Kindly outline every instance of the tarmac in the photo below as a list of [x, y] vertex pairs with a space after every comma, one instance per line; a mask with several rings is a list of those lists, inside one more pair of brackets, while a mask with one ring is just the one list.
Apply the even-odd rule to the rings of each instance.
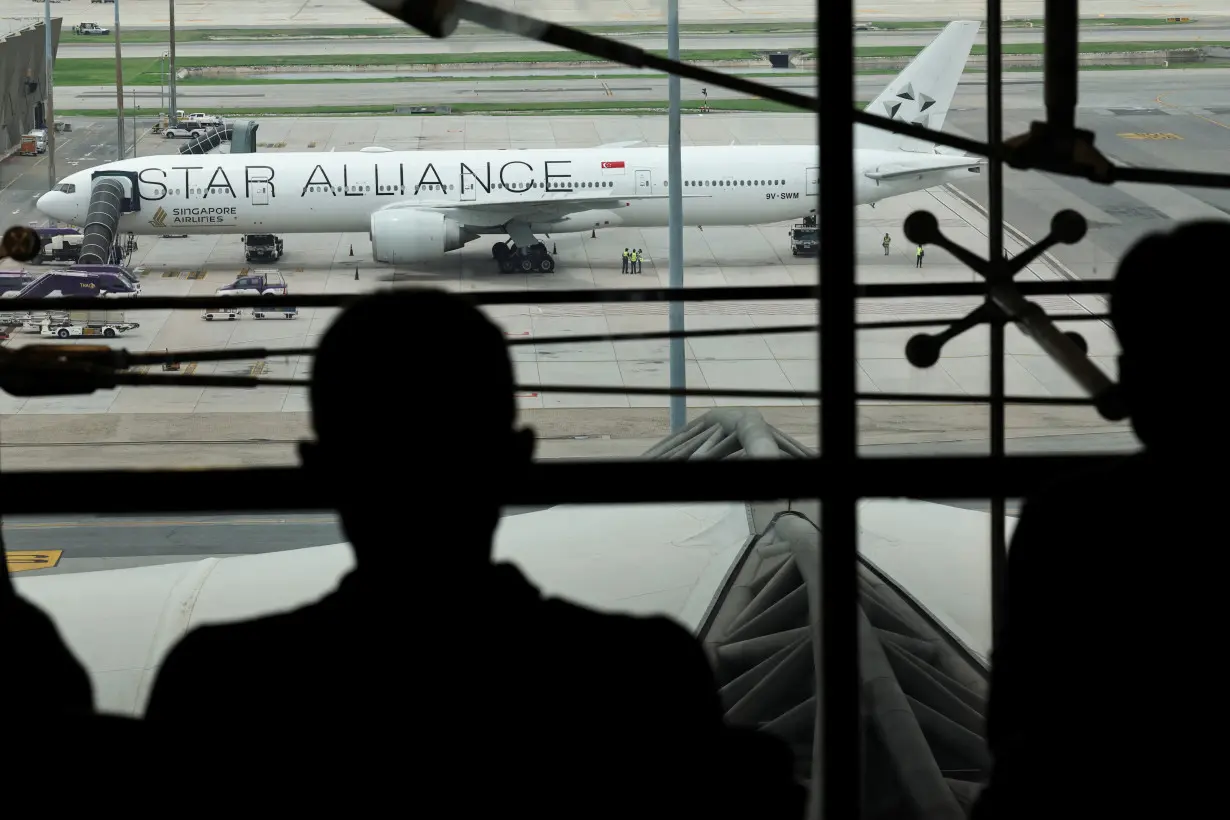
[[[222, 390], [187, 388], [123, 388], [82, 398], [22, 400], [0, 395], [4, 470], [295, 464], [295, 441], [311, 435], [303, 393], [297, 389]], [[431, 284], [459, 291], [666, 285], [667, 231], [660, 229], [552, 236], [562, 265], [554, 275], [496, 276], [485, 241], [448, 256], [429, 270], [393, 272], [372, 262], [366, 235], [288, 236], [282, 265], [294, 292], [349, 292], [398, 284]], [[200, 556], [333, 543], [341, 539], [331, 516], [251, 516], [192, 519], [33, 520], [7, 534], [12, 549], [58, 551], [51, 572]], [[1044, 233], [1051, 213], [1073, 207], [1092, 220], [1089, 238], [1028, 270], [1031, 279], [1106, 278], [1126, 246], [1147, 231], [1229, 206], [1216, 191], [1118, 186], [1112, 189], [1048, 175], [1008, 172], [1006, 208], [1011, 227], [1010, 252]], [[262, 120], [258, 150], [342, 150], [373, 144], [416, 149], [581, 146], [636, 139], [665, 144], [665, 118], [654, 116], [270, 119]], [[1213, 90], [1181, 85], [1145, 107], [1153, 72], [1091, 73], [1121, 79], [1124, 91], [1103, 90], [1108, 99], [1138, 100], [1141, 109], [1082, 109], [1082, 120], [1115, 159], [1145, 165], [1215, 167], [1227, 138]], [[979, 253], [986, 253], [983, 183], [974, 182], [898, 198], [859, 210], [860, 282], [973, 281], [973, 274], [938, 249], [929, 250], [923, 270], [915, 269], [899, 228], [906, 215], [923, 207], [937, 214], [946, 233]], [[656, 397], [528, 394], [518, 399], [523, 420], [540, 432], [540, 458], [636, 456], [666, 433], [665, 400]], [[813, 334], [690, 340], [688, 376], [690, 386], [815, 390], [818, 379], [818, 348]], [[714, 230], [684, 229], [688, 285], [814, 284], [816, 262], [789, 255], [785, 225]], [[986, 453], [988, 416], [984, 406], [864, 401], [860, 409], [860, 446], [865, 454]], [[989, 369], [985, 333], [971, 331], [950, 344], [937, 367], [919, 372], [904, 362], [903, 347], [912, 330], [861, 330], [859, 388], [865, 392], [986, 393]], [[514, 346], [519, 377], [524, 383], [665, 384], [665, 343], [564, 344]], [[301, 311], [301, 318], [210, 324], [186, 312], [141, 315], [142, 327], [119, 342], [132, 350], [190, 349], [207, 346], [308, 347], [328, 324], [330, 311]], [[147, 293], [210, 293], [244, 266], [237, 237], [142, 238], [135, 262], [144, 269]], [[1014, 406], [1008, 409], [1008, 452], [1130, 451], [1137, 445], [1125, 426], [1106, 423], [1088, 408]], [[658, 306], [530, 306], [491, 310], [513, 341], [666, 328]], [[810, 115], [750, 115], [685, 117], [685, 144], [808, 142], [816, 137]], [[814, 303], [736, 303], [688, 306], [689, 327], [762, 327], [815, 321]], [[1011, 394], [1071, 396], [1078, 390], [1031, 341], [1009, 331], [1008, 389]], [[0, 202], [13, 222], [34, 221], [33, 200], [47, 188], [46, 160], [15, 157], [0, 164]], [[58, 173], [114, 159], [114, 121], [79, 121], [59, 142]], [[757, 402], [697, 398], [690, 402], [692, 414], [716, 405], [752, 404], [786, 432], [815, 447], [817, 407], [805, 400]], [[920, 299], [860, 304], [859, 321], [955, 317], [973, 308], [976, 300]], [[1116, 347], [1110, 329], [1097, 321], [1060, 322], [1088, 338], [1095, 361], [1114, 377]], [[1051, 314], [1073, 317], [1104, 311], [1100, 298], [1039, 298]], [[953, 130], [981, 137], [986, 119], [972, 98], [948, 117]], [[643, 277], [618, 274], [618, 251], [634, 244], [648, 253]], [[1018, 134], [1042, 111], [1009, 104], [1005, 131]], [[306, 362], [274, 357], [263, 375], [304, 377]], [[174, 152], [180, 143], [146, 136], [137, 154]], [[408, 359], [439, 353], [409, 333]], [[896, 239], [886, 260], [878, 244], [885, 230]], [[251, 373], [256, 362], [227, 364], [226, 372]], [[1175, 134], [1175, 139], [1139, 139], [1119, 134]], [[448, 396], [428, 396], [447, 414]]]
[[[190, 449], [203, 466], [225, 463], [289, 463], [295, 439], [308, 434], [305, 393], [301, 388], [223, 389], [129, 387], [78, 398], [28, 399], [0, 396], [5, 432], [5, 469], [44, 467], [50, 457], [61, 467], [182, 465]], [[639, 452], [666, 432], [663, 397], [546, 394], [532, 389], [535, 384], [666, 385], [666, 343], [523, 344], [536, 338], [666, 329], [665, 305], [529, 305], [491, 309], [512, 342], [520, 382], [530, 388], [519, 400], [524, 417], [545, 436], [543, 457]], [[486, 242], [477, 242], [425, 269], [396, 272], [371, 260], [367, 235], [286, 236], [287, 254], [279, 264], [295, 292], [348, 293], [396, 284], [428, 284], [459, 291], [653, 286], [667, 284], [667, 231], [663, 228], [552, 236], [560, 267], [550, 275], [497, 275]], [[594, 145], [631, 139], [665, 143], [665, 120], [659, 117], [535, 118], [456, 117], [452, 118], [269, 119], [260, 126], [261, 150], [343, 150], [373, 144], [415, 149]], [[946, 231], [967, 246], [985, 250], [985, 225], [976, 206], [941, 188], [860, 209], [860, 280], [864, 282], [972, 281], [975, 275], [935, 248], [920, 271], [898, 230], [906, 214], [923, 207], [939, 214]], [[818, 383], [818, 349], [813, 333], [690, 340], [689, 384], [695, 387], [815, 391]], [[815, 284], [815, 260], [790, 256], [786, 224], [717, 230], [685, 229], [684, 260], [688, 285]], [[913, 331], [866, 331], [861, 345], [860, 389], [870, 394], [903, 392], [985, 394], [988, 370], [984, 336], [974, 331], [953, 342], [940, 366], [917, 372], [904, 361], [903, 346]], [[117, 342], [132, 350], [311, 346], [330, 321], [333, 311], [304, 309], [299, 318], [210, 323], [191, 313], [163, 311], [140, 316], [141, 328]], [[209, 294], [244, 267], [239, 237], [141, 238], [133, 263], [144, 271], [147, 294]], [[688, 144], [749, 143], [769, 134], [787, 143], [813, 140], [815, 121], [804, 114], [690, 117], [684, 124]], [[986, 431], [982, 409], [868, 404], [864, 411], [870, 441], [901, 442], [896, 426], [942, 438], [951, 426]], [[816, 321], [815, 304], [808, 302], [689, 304], [688, 323], [694, 328], [760, 327]], [[1008, 391], [1028, 395], [1075, 395], [1077, 388], [1035, 345], [1011, 332]], [[694, 410], [734, 404], [762, 406], [772, 421], [805, 441], [815, 436], [815, 412], [808, 400], [695, 398]], [[864, 301], [859, 318], [868, 321], [957, 317], [976, 306], [976, 299], [923, 299], [904, 303]], [[309, 363], [297, 357], [274, 357], [262, 367], [255, 361], [187, 366], [183, 371], [305, 378]], [[1089, 410], [1021, 408], [1012, 425], [1038, 432], [1100, 424]], [[105, 161], [106, 122], [77, 126], [61, 166]], [[4, 192], [15, 220], [32, 221], [31, 201], [43, 184], [35, 166]], [[1081, 322], [1098, 362], [1113, 369], [1114, 340], [1101, 322]], [[1101, 311], [1094, 302], [1051, 296], [1040, 301], [1048, 310], [1071, 316]], [[645, 274], [635, 278], [619, 274], [619, 253], [627, 245], [646, 250]], [[141, 155], [174, 151], [179, 142], [146, 137], [137, 149]], [[408, 335], [412, 358], [435, 354], [429, 342]], [[1056, 281], [1066, 274], [1038, 264], [1026, 275]], [[898, 241], [887, 259], [878, 244], [886, 230]], [[255, 439], [268, 442], [252, 454], [234, 444]], [[180, 447], [140, 444], [151, 441], [181, 441]], [[8, 344], [20, 346], [34, 339], [19, 334]], [[446, 407], [448, 396], [432, 397]]]

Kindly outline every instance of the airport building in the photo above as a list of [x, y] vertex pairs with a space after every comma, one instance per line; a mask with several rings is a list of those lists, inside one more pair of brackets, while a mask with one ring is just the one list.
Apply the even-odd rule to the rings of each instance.
[[[0, 155], [6, 155], [20, 146], [21, 137], [32, 130], [46, 128], [46, 98], [48, 87], [45, 33], [44, 22], [11, 21], [8, 32], [0, 40], [0, 84], [3, 84], [0, 99]], [[62, 20], [58, 17], [52, 19], [52, 47], [54, 53], [58, 46]]]

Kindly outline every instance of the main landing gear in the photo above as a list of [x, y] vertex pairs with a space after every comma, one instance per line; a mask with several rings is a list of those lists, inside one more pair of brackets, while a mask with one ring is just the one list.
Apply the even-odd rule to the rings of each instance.
[[492, 255], [499, 267], [500, 273], [509, 274], [517, 272], [528, 273], [552, 273], [555, 269], [555, 260], [544, 244], [539, 242], [527, 225], [519, 224], [509, 224], [510, 242], [496, 242], [492, 248]]

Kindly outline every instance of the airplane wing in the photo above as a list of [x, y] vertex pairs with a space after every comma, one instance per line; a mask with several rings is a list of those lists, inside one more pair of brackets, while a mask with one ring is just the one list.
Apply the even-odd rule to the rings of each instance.
[[979, 166], [985, 164], [985, 159], [977, 157], [953, 157], [933, 156], [931, 161], [926, 163], [892, 162], [883, 163], [864, 172], [865, 177], [877, 181], [888, 181], [901, 178], [910, 178], [925, 174], [967, 167]]
[[607, 143], [596, 147], [599, 149], [615, 149], [628, 148], [645, 143], [645, 139], [638, 139], [634, 140], [631, 140]]
[[[617, 197], [612, 195], [577, 197], [570, 192], [556, 196], [548, 192], [540, 195], [539, 199], [523, 199], [501, 202], [430, 204], [407, 203], [389, 206], [393, 208], [409, 208], [440, 213], [467, 227], [489, 229], [503, 226], [514, 221], [536, 224], [564, 221], [573, 214], [594, 210], [615, 210], [628, 207], [633, 201], [668, 200], [669, 194], [641, 194]], [[709, 197], [709, 194], [684, 194], [685, 198]]]

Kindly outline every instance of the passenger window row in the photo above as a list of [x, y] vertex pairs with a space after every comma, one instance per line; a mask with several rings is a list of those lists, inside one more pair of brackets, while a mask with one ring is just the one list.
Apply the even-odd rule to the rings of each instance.
[[[685, 181], [685, 187], [717, 186], [730, 187], [751, 186], [755, 187], [773, 185], [781, 185], [785, 184], [785, 180], [776, 179], [774, 180], [718, 180], [696, 181]], [[663, 181], [663, 187], [668, 187], [668, 181]]]
[[[765, 180], [690, 180], [683, 183], [689, 187], [754, 187], [783, 185], [786, 181], [781, 179]], [[554, 183], [552, 190], [591, 188], [607, 188], [614, 187], [614, 183], [609, 181], [565, 182]], [[537, 188], [546, 188], [546, 184], [539, 186], [536, 180], [519, 188], [514, 185], [494, 184], [492, 188], [521, 191]], [[369, 185], [355, 185], [348, 188], [337, 186], [336, 193], [355, 192], [370, 192], [373, 187]], [[440, 190], [455, 191], [455, 185], [440, 186], [433, 184], [424, 184], [419, 190], [435, 191]], [[405, 191], [406, 189], [391, 185], [382, 185], [377, 188], [381, 192]], [[331, 192], [330, 187], [313, 185], [307, 189], [311, 192], [318, 193]], [[200, 195], [205, 193], [205, 189], [189, 189], [188, 193]], [[209, 193], [225, 193], [226, 188], [210, 188]], [[170, 194], [179, 195], [180, 189], [173, 189]], [[669, 181], [663, 181], [662, 186], [667, 188]], [[74, 186], [60, 186], [68, 189]]]

